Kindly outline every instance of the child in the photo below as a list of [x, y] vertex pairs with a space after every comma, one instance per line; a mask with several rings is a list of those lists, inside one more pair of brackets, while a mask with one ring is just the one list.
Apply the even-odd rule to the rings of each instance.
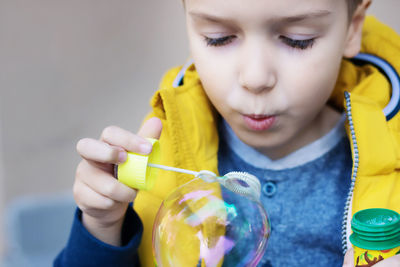
[[[397, 112], [400, 106], [394, 83], [398, 81], [393, 68], [380, 66], [382, 62], [375, 57], [348, 61], [361, 51], [388, 60], [396, 70], [400, 70], [400, 38], [390, 29], [372, 18], [368, 18], [363, 29], [364, 17], [371, 0], [184, 0], [191, 54], [194, 64], [185, 69], [172, 69], [166, 75], [151, 102], [153, 111], [138, 133], [134, 134], [117, 127], [107, 127], [99, 140], [81, 139], [76, 147], [83, 159], [77, 169], [74, 191], [75, 199], [79, 207], [68, 244], [55, 261], [56, 266], [136, 266], [154, 266], [151, 244], [151, 232], [155, 215], [163, 199], [175, 188], [191, 179], [191, 177], [166, 171], [151, 191], [136, 191], [118, 182], [113, 176], [113, 165], [126, 161], [126, 151], [148, 154], [152, 147], [143, 137], [160, 138], [162, 157], [165, 165], [194, 170], [209, 170], [223, 174], [235, 170], [246, 171], [259, 177], [263, 189], [261, 200], [271, 218], [272, 232], [266, 253], [259, 266], [342, 266], [343, 252], [352, 247], [348, 242], [350, 216], [358, 210], [374, 207], [390, 208], [400, 213], [400, 178], [397, 171], [400, 154], [399, 116]], [[399, 255], [378, 263], [388, 267], [400, 262]], [[352, 266], [350, 249], [345, 263]], [[130, 202], [134, 202], [133, 209], [128, 207]]]

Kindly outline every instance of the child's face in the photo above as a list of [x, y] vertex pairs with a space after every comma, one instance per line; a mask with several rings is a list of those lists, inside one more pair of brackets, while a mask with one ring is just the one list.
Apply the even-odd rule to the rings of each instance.
[[191, 51], [194, 62], [207, 95], [213, 104], [241, 140], [273, 158], [281, 157], [320, 137], [332, 128], [339, 116], [325, 105], [334, 87], [337, 78], [341, 60], [349, 39], [347, 8], [345, 0], [185, 0], [187, 25]]

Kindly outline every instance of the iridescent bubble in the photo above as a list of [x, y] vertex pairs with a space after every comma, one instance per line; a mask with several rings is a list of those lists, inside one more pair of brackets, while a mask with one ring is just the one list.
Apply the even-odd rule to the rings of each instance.
[[264, 254], [270, 233], [270, 223], [264, 208], [256, 199], [234, 193], [217, 183], [207, 183], [197, 178], [178, 188], [165, 199], [157, 214], [153, 230], [153, 250], [157, 264], [163, 267], [171, 266], [176, 267], [205, 266], [209, 267], [218, 266], [256, 266]]

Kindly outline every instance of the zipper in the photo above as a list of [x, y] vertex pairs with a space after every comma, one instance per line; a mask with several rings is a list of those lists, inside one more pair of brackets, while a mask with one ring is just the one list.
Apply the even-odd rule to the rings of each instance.
[[351, 215], [351, 205], [356, 177], [357, 177], [359, 162], [359, 154], [357, 142], [354, 127], [351, 110], [350, 92], [344, 92], [345, 97], [346, 107], [347, 118], [349, 122], [350, 132], [351, 136], [351, 140], [353, 147], [353, 169], [350, 188], [348, 193], [344, 210], [343, 218], [342, 223], [342, 244], [343, 254], [345, 254], [348, 248], [347, 245], [347, 224], [348, 216]]

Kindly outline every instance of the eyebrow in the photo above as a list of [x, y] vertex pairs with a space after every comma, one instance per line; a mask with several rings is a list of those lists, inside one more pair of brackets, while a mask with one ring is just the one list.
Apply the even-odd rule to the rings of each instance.
[[[298, 22], [326, 17], [332, 14], [331, 13], [331, 12], [327, 10], [317, 10], [311, 12], [297, 15], [281, 17], [276, 17], [269, 20], [273, 22], [274, 23], [281, 23], [290, 24]], [[233, 19], [218, 16], [204, 13], [193, 12], [189, 12], [190, 15], [194, 17], [202, 19], [213, 22], [217, 22], [226, 21], [226, 22], [233, 21]]]
[[198, 12], [188, 12], [190, 16], [197, 18], [213, 22], [217, 22], [226, 21], [228, 22], [233, 20], [231, 19], [222, 17], [214, 15]]
[[318, 11], [313, 11], [309, 13], [302, 14], [293, 16], [281, 17], [273, 19], [273, 21], [280, 21], [288, 23], [300, 22], [301, 21], [313, 19], [317, 19], [322, 17], [326, 17], [330, 15], [331, 13], [330, 11], [324, 10], [316, 10]]

